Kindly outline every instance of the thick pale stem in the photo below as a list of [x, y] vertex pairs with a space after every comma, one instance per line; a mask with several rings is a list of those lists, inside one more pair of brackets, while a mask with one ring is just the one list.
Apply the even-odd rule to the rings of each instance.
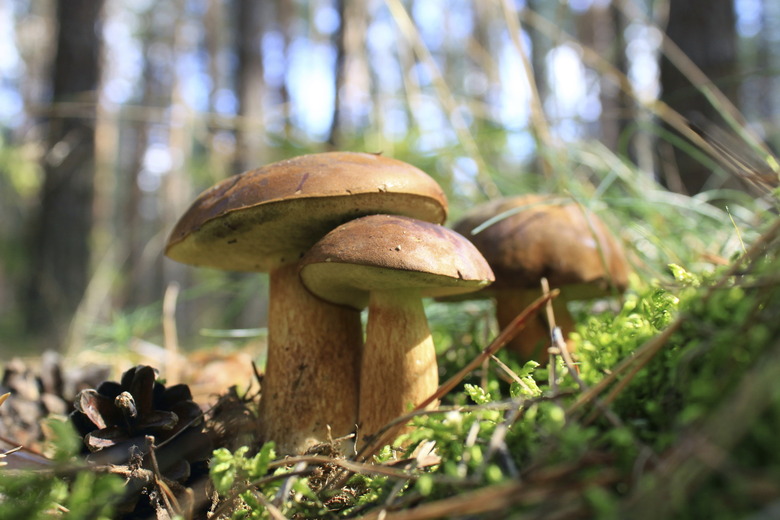
[[354, 431], [357, 420], [359, 371], [362, 346], [362, 332], [359, 312], [323, 302], [310, 294], [299, 282], [296, 263], [280, 267], [271, 273], [268, 319], [268, 355], [263, 382], [259, 413], [260, 427], [264, 440], [275, 440], [279, 454], [301, 454], [314, 444], [328, 441], [328, 425], [334, 439]]
[[418, 294], [399, 291], [376, 291], [371, 294], [360, 380], [359, 437], [358, 441], [376, 433], [391, 420], [408, 412], [411, 407], [421, 402], [435, 392], [438, 386], [438, 370], [435, 351], [421, 299]]
[[[549, 356], [547, 350], [551, 342], [549, 326], [543, 312], [539, 312], [512, 341], [507, 344], [506, 348], [512, 351], [523, 361], [534, 360], [545, 364]], [[496, 292], [496, 315], [499, 326], [502, 330], [529, 305], [540, 296], [540, 292], [530, 291], [505, 290]], [[569, 346], [568, 336], [574, 329], [574, 322], [566, 306], [564, 298], [559, 297], [553, 300], [553, 310], [556, 322]]]

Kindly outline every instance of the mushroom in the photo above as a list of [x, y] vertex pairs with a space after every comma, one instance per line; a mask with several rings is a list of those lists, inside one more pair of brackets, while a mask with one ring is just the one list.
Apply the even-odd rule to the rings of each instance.
[[359, 312], [328, 304], [312, 296], [299, 283], [297, 262], [306, 250], [329, 231], [348, 220], [372, 213], [396, 213], [438, 223], [446, 218], [446, 198], [437, 183], [425, 173], [406, 163], [377, 155], [345, 152], [306, 155], [275, 163], [225, 179], [200, 195], [176, 224], [166, 246], [166, 255], [176, 261], [226, 270], [268, 272], [270, 285], [268, 316], [268, 351], [259, 410], [259, 426], [262, 439], [276, 441], [279, 453], [302, 453], [312, 445], [353, 431], [357, 420], [358, 374], [362, 345], [362, 333]]
[[421, 298], [465, 293], [481, 289], [494, 280], [491, 269], [477, 249], [461, 235], [441, 226], [406, 217], [382, 215], [372, 215], [351, 221], [331, 231], [306, 253], [300, 263], [300, 277], [305, 287], [322, 299], [357, 310], [368, 307], [365, 342], [360, 374], [359, 433], [362, 438], [376, 434], [387, 423], [434, 393], [438, 386], [438, 372], [435, 351]]
[[[497, 320], [502, 329], [540, 294], [540, 281], [546, 277], [551, 288], [559, 288], [562, 294], [552, 302], [556, 321], [565, 339], [574, 329], [574, 321], [567, 308], [567, 302], [602, 297], [623, 292], [627, 288], [629, 268], [621, 246], [598, 217], [572, 201], [549, 195], [532, 194], [494, 200], [474, 208], [454, 224], [453, 228], [470, 239], [486, 258], [495, 273], [496, 281], [488, 290], [480, 292], [480, 296], [495, 297]], [[548, 356], [546, 347], [550, 342], [549, 327], [540, 313], [534, 323], [529, 323], [524, 331], [506, 346], [524, 359], [545, 362]]]

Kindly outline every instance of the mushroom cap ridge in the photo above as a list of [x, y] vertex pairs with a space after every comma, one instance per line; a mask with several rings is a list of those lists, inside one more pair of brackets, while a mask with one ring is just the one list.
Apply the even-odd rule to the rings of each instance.
[[491, 268], [473, 244], [459, 234], [442, 226], [402, 216], [371, 215], [348, 222], [334, 229], [313, 246], [300, 261], [300, 273], [303, 284], [317, 296], [330, 302], [362, 309], [368, 304], [369, 292], [379, 290], [413, 290], [421, 297], [431, 297], [465, 293], [480, 290], [495, 280]]
[[423, 220], [439, 223], [446, 219], [447, 209], [446, 197], [437, 183], [424, 172], [404, 162], [378, 155], [349, 152], [329, 152], [301, 156], [278, 162], [225, 179], [201, 194], [179, 220], [168, 239], [165, 254], [174, 260], [189, 264], [238, 271], [268, 271], [285, 262], [297, 260], [308, 247], [330, 230], [344, 222], [364, 215], [377, 213], [404, 214]]

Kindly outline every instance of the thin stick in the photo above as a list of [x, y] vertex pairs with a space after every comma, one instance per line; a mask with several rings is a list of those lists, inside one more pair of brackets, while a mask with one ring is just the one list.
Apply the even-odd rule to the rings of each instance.
[[585, 389], [587, 387], [579, 376], [579, 370], [577, 366], [574, 362], [570, 352], [569, 353], [568, 345], [564, 339], [560, 327], [556, 326], [552, 331], [552, 341], [557, 347], [560, 352], [568, 371], [580, 387], [581, 389]]
[[307, 469], [308, 463], [305, 461], [300, 461], [295, 464], [293, 470], [289, 473], [289, 477], [285, 479], [277, 491], [271, 503], [275, 506], [280, 507], [289, 495], [292, 487], [298, 479], [301, 474]]
[[491, 358], [504, 372], [511, 380], [515, 382], [529, 392], [529, 393], [533, 391], [529, 385], [521, 379], [512, 369], [495, 356], [491, 356]]
[[163, 299], [162, 322], [164, 347], [166, 352], [165, 365], [165, 373], [168, 384], [175, 384], [181, 382], [181, 370], [176, 368], [179, 366], [179, 349], [177, 329], [175, 318], [175, 312], [180, 288], [179, 284], [175, 282], [171, 282], [167, 287]]
[[[548, 382], [550, 389], [553, 394], [557, 393], [557, 363], [556, 356], [561, 353], [553, 342], [548, 348]], [[552, 301], [548, 300], [545, 305], [546, 315], [550, 332], [550, 338], [552, 338], [552, 331], [556, 328], [554, 313], [552, 307]], [[550, 291], [549, 283], [546, 277], [542, 277], [540, 281], [543, 294], [547, 295]]]
[[454, 497], [421, 505], [413, 509], [395, 512], [389, 512], [384, 508], [377, 512], [372, 512], [359, 518], [363, 520], [388, 520], [392, 519], [417, 520], [440, 518], [457, 513], [458, 516], [481, 513], [489, 511], [498, 511], [511, 505], [517, 498], [520, 492], [527, 496], [533, 496], [533, 492], [524, 489], [521, 483], [514, 481], [508, 483], [495, 485], [470, 492], [460, 494]]
[[266, 510], [270, 516], [274, 520], [287, 520], [287, 519], [279, 508], [273, 503], [268, 500], [262, 492], [256, 490], [252, 490], [253, 495], [261, 504]]
[[167, 509], [167, 511], [171, 516], [181, 514], [182, 509], [175, 495], [166, 482], [159, 467], [156, 455], [155, 437], [148, 435], [144, 437], [148, 447], [148, 452], [151, 462], [154, 481], [160, 490], [160, 494]]

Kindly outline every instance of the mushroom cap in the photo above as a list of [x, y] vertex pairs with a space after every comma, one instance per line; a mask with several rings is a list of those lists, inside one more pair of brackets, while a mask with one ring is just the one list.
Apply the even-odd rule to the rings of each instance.
[[461, 235], [442, 226], [402, 216], [371, 215], [348, 222], [336, 228], [326, 235], [305, 254], [300, 263], [300, 275], [304, 286], [317, 296], [330, 302], [361, 309], [367, 306], [370, 292], [380, 290], [415, 290], [420, 297], [431, 297], [466, 293], [482, 289], [494, 280], [491, 268], [477, 249]]
[[[471, 240], [487, 259], [494, 271], [496, 279], [490, 290], [538, 288], [541, 277], [547, 277], [551, 287], [561, 288], [568, 300], [585, 299], [607, 295], [613, 287], [621, 292], [627, 287], [629, 268], [621, 246], [598, 217], [575, 203], [555, 196], [534, 194], [498, 199], [476, 207], [457, 222], [453, 228]], [[474, 234], [475, 229], [495, 217], [495, 221]]]
[[438, 184], [424, 172], [404, 162], [373, 154], [346, 152], [331, 152], [305, 155], [274, 163], [227, 178], [202, 193], [182, 216], [172, 231], [164, 253], [172, 259], [183, 263], [237, 271], [269, 271], [286, 262], [297, 260], [310, 246], [329, 231], [346, 221], [368, 214], [381, 213], [408, 215], [422, 220], [440, 223], [446, 219], [447, 207], [446, 197]]

